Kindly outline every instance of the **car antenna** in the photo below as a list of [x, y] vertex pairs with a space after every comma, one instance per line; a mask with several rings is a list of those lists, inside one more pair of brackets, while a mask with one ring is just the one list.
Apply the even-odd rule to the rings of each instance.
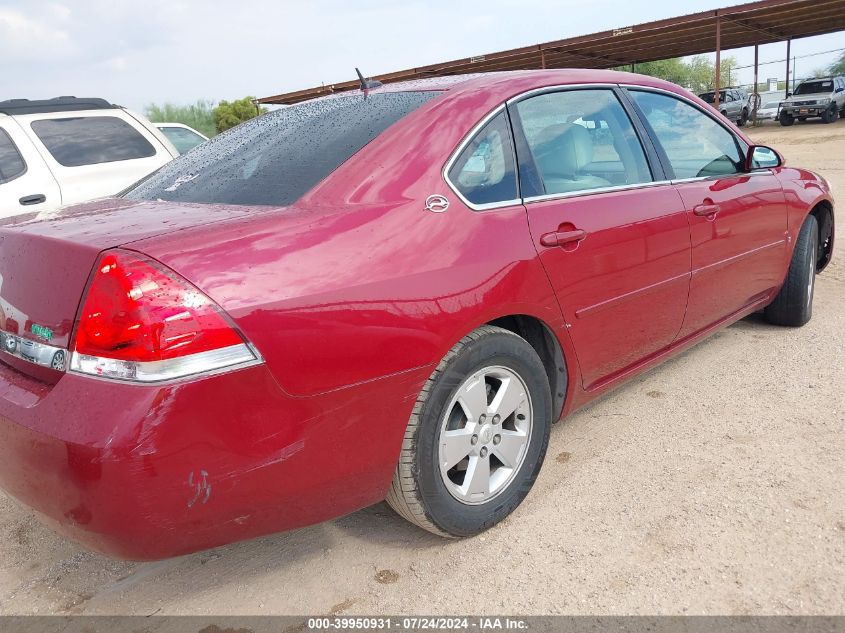
[[361, 90], [365, 91], [371, 89], [380, 87], [383, 85], [380, 81], [364, 77], [358, 67], [355, 68], [358, 77], [360, 82]]

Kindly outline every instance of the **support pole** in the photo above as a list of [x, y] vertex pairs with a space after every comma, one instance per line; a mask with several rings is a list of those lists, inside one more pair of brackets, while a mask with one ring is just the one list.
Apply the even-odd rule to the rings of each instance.
[[541, 58], [541, 67], [542, 69], [546, 69], [545, 51], [542, 49], [540, 50]]
[[721, 19], [718, 13], [716, 15], [716, 51], [715, 74], [714, 106], [718, 111], [720, 103], [720, 84], [721, 62]]
[[761, 105], [758, 90], [758, 84], [759, 48], [759, 44], [755, 42], [754, 51], [754, 86], [752, 96], [753, 101], [752, 105], [753, 109], [753, 123], [756, 127], [757, 121], [757, 111], [759, 106]]
[[786, 64], [786, 72], [785, 93], [788, 98], [789, 93], [790, 67], [790, 53], [791, 39], [787, 39]]

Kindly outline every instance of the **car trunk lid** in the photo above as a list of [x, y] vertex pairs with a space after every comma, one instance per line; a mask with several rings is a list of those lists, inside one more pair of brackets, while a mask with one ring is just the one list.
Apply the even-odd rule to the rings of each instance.
[[25, 342], [30, 350], [33, 342], [60, 349], [68, 349], [77, 312], [93, 267], [102, 250], [129, 244], [135, 241], [198, 226], [240, 217], [257, 210], [249, 207], [132, 201], [111, 199], [66, 208], [57, 213], [20, 223], [11, 222], [0, 225], [0, 332], [15, 336], [3, 336], [3, 342], [10, 340], [19, 348], [14, 352], [0, 350], [0, 360], [31, 376], [47, 380], [60, 374], [21, 357], [20, 344]]

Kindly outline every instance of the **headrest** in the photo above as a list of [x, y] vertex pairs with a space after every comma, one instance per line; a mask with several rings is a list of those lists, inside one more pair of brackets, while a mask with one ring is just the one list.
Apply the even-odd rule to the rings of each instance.
[[562, 123], [549, 126], [540, 131], [537, 137], [535, 156], [539, 169], [544, 175], [569, 176], [574, 176], [593, 160], [593, 143], [589, 131], [582, 126], [572, 123]]

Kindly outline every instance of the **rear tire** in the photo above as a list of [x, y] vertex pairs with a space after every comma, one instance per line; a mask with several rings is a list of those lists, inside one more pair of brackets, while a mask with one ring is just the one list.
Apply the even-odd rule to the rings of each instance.
[[764, 316], [771, 323], [784, 326], [799, 327], [807, 323], [812, 318], [812, 304], [815, 285], [815, 277], [818, 247], [818, 224], [814, 215], [808, 215], [800, 230], [784, 284], [772, 303], [765, 308]]
[[791, 126], [794, 124], [795, 120], [793, 116], [785, 112], [781, 112], [779, 116], [779, 121], [781, 126]]
[[387, 499], [388, 504], [405, 519], [433, 533], [448, 537], [464, 537], [477, 534], [500, 522], [518, 507], [533, 485], [545, 456], [551, 424], [551, 397], [544, 365], [531, 345], [512, 332], [494, 326], [483, 326], [461, 339], [446, 355], [424, 385], [415, 405], [406, 430], [399, 461]]

